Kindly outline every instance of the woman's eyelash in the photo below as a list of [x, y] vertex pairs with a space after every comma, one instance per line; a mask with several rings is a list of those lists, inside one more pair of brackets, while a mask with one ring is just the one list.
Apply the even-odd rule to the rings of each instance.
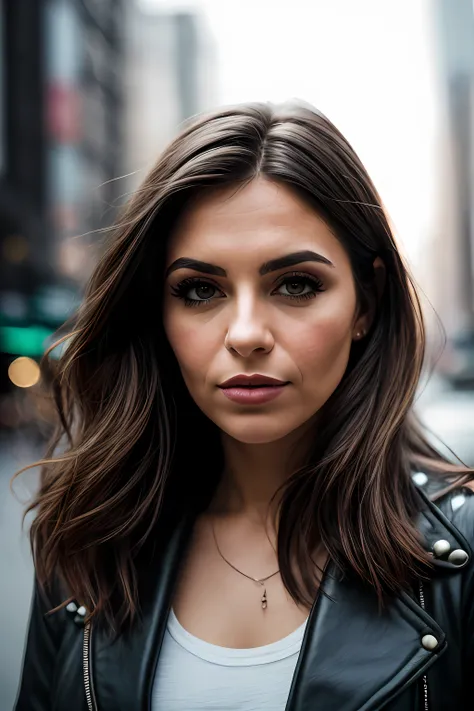
[[174, 295], [178, 297], [182, 297], [188, 291], [190, 286], [195, 284], [200, 281], [194, 278], [186, 278], [177, 284], [171, 287], [171, 291]]
[[210, 287], [217, 291], [221, 291], [220, 288], [211, 282], [195, 277], [190, 277], [183, 280], [176, 285], [171, 287], [172, 295], [183, 300], [187, 306], [198, 306], [209, 302], [212, 298], [204, 299], [195, 299], [189, 298], [188, 294], [191, 288], [198, 288], [199, 286]]
[[314, 297], [325, 290], [322, 282], [318, 277], [299, 272], [294, 272], [289, 274], [285, 274], [281, 279], [279, 283], [272, 293], [281, 288], [281, 286], [289, 284], [296, 284], [305, 286], [307, 285], [311, 287], [312, 291], [299, 294], [282, 294], [286, 299], [303, 300]]
[[[297, 272], [284, 275], [271, 293], [282, 296], [286, 299], [301, 301], [313, 298], [319, 293], [325, 291], [324, 286], [320, 279], [313, 275]], [[218, 286], [209, 281], [196, 277], [188, 277], [170, 288], [172, 295], [183, 300], [187, 306], [199, 306], [208, 303], [216, 298], [214, 293], [208, 298], [201, 298], [197, 299], [189, 297], [189, 293], [192, 288], [196, 289], [200, 287], [209, 288], [213, 289], [217, 292], [222, 292]], [[311, 290], [298, 294], [293, 294], [289, 293], [285, 294], [278, 294], [278, 290], [285, 285], [302, 286], [304, 287], [309, 286]]]

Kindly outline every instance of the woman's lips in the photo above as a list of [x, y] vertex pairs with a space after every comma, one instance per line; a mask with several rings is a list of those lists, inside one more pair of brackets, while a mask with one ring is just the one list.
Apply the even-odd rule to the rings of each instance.
[[221, 387], [223, 394], [232, 401], [241, 404], [262, 404], [271, 401], [280, 395], [288, 383], [283, 383], [280, 385], [253, 386], [246, 386], [238, 385], [227, 387]]

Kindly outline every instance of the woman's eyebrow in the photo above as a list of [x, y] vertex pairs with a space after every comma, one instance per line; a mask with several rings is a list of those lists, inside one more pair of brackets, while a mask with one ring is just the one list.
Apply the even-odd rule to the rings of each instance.
[[194, 259], [185, 257], [183, 257], [176, 260], [167, 268], [165, 276], [168, 277], [173, 272], [179, 269], [191, 269], [200, 272], [217, 276], [227, 276], [226, 271], [220, 267], [209, 263]]
[[[324, 256], [309, 250], [294, 252], [264, 263], [259, 269], [259, 274], [263, 276], [271, 272], [287, 267], [310, 261], [322, 263], [328, 266], [334, 267], [333, 263]], [[181, 257], [176, 260], [166, 269], [166, 278], [173, 272], [179, 269], [191, 269], [203, 273], [218, 276], [227, 276], [226, 270], [219, 266], [198, 260], [186, 257]]]
[[264, 275], [277, 270], [310, 261], [322, 263], [329, 266], [334, 267], [333, 263], [328, 259], [318, 253], [308, 250], [295, 252], [266, 262], [262, 265], [259, 270], [260, 275]]

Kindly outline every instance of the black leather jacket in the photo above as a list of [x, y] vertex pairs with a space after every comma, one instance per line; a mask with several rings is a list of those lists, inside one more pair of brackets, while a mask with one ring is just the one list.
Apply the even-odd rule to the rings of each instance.
[[[474, 708], [474, 693], [471, 682], [474, 672], [474, 496], [470, 489], [458, 489], [439, 500], [435, 506], [419, 488], [425, 506], [419, 517], [419, 528], [429, 551], [438, 540], [448, 541], [451, 550], [466, 551], [468, 557], [458, 553], [458, 564], [448, 561], [449, 552], [434, 558], [435, 568], [431, 578], [411, 595], [403, 593], [380, 615], [374, 591], [356, 580], [336, 575], [331, 563], [327, 568], [324, 584], [327, 595], [319, 595], [310, 615], [285, 711], [372, 711], [376, 709], [391, 711], [467, 711]], [[76, 624], [77, 615], [64, 609], [45, 617], [45, 611], [62, 601], [58, 598], [44, 601], [36, 590], [34, 597], [20, 688], [15, 711], [150, 711], [151, 690], [177, 571], [193, 522], [188, 516], [156, 553], [152, 564], [140, 573], [140, 592], [143, 624], [112, 642], [98, 629]]]

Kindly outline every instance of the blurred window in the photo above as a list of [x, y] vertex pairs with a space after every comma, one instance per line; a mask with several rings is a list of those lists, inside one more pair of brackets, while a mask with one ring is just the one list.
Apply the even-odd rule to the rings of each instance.
[[82, 0], [82, 4], [93, 21], [105, 31], [110, 31], [115, 32], [117, 28], [118, 16], [120, 17], [119, 6], [118, 8], [116, 0]]
[[53, 0], [47, 4], [46, 29], [46, 66], [48, 78], [73, 83], [77, 77], [81, 59], [81, 49], [80, 22], [74, 4], [63, 0]]
[[64, 145], [65, 146], [52, 147], [50, 151], [50, 194], [53, 205], [60, 204], [68, 204], [75, 203], [79, 198], [81, 191], [81, 165], [77, 150], [74, 146]]
[[6, 104], [5, 100], [4, 87], [5, 87], [4, 74], [5, 63], [4, 58], [5, 45], [4, 36], [4, 11], [3, 0], [0, 0], [0, 175], [2, 175], [4, 171], [5, 155], [5, 104]]

